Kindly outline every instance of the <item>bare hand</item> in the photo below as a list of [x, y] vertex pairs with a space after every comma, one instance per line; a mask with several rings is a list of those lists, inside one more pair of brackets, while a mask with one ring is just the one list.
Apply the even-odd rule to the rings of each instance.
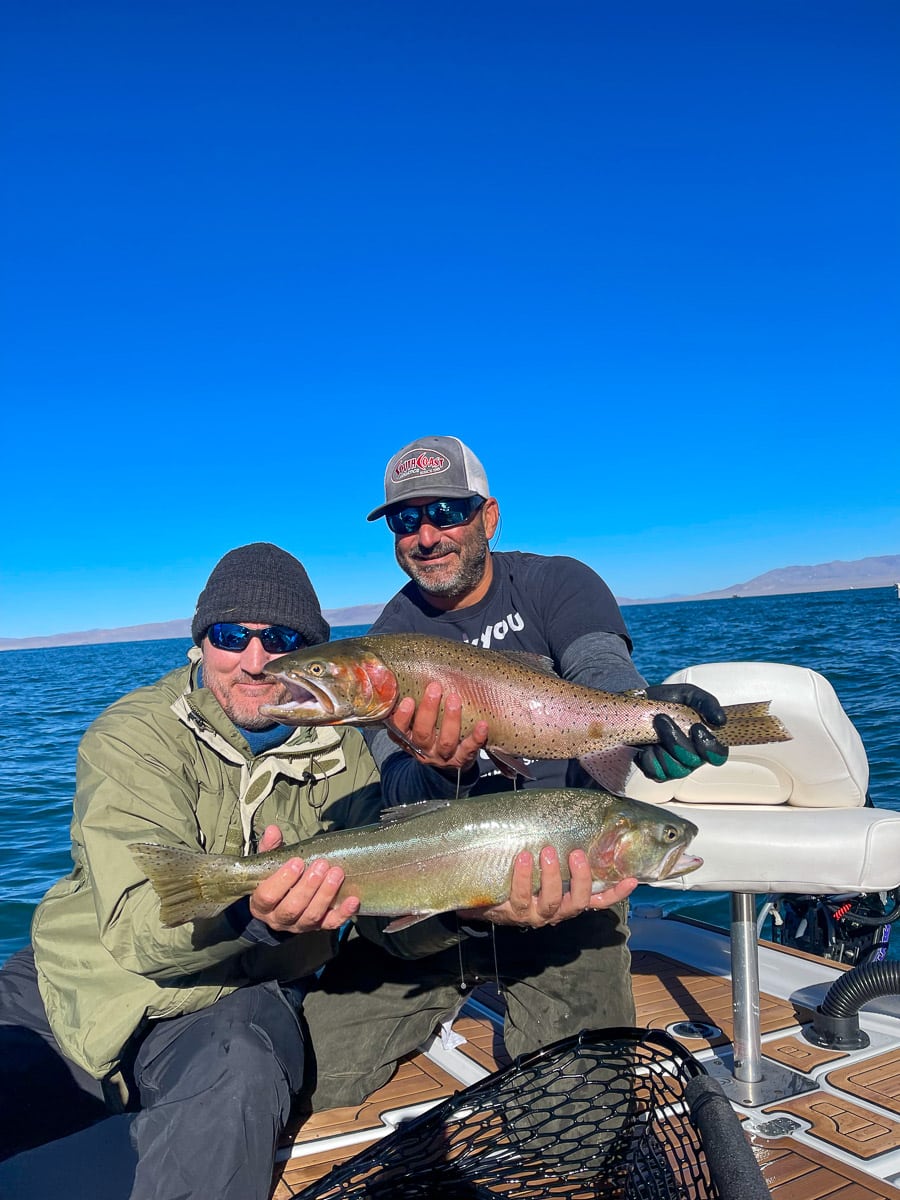
[[418, 707], [412, 697], [403, 697], [392, 715], [392, 722], [399, 736], [393, 738], [424, 764], [440, 769], [460, 770], [464, 771], [474, 764], [480, 751], [487, 743], [489, 727], [487, 721], [479, 720], [468, 735], [462, 736], [462, 700], [456, 693], [448, 693], [444, 705], [443, 719], [440, 714], [443, 691], [439, 683], [431, 682], [427, 686]]
[[[334, 930], [339, 928], [358, 911], [360, 903], [358, 897], [350, 896], [337, 903], [337, 896], [344, 881], [344, 872], [338, 867], [330, 867], [325, 859], [314, 859], [307, 869], [300, 857], [290, 860], [270, 877], [259, 883], [250, 898], [250, 913], [277, 932], [302, 933], [317, 930]], [[280, 829], [273, 825], [267, 827], [258, 845], [259, 853], [267, 852], [282, 846], [283, 838]]]
[[585, 911], [605, 909], [629, 897], [639, 882], [632, 878], [621, 880], [599, 893], [591, 894], [592, 880], [586, 853], [579, 849], [569, 854], [570, 887], [565, 892], [557, 852], [553, 847], [545, 847], [540, 854], [540, 888], [537, 894], [533, 893], [533, 856], [527, 851], [520, 853], [515, 860], [509, 897], [502, 903], [488, 908], [463, 910], [459, 914], [462, 918], [486, 920], [499, 925], [513, 925], [535, 928], [556, 924], [576, 916]]

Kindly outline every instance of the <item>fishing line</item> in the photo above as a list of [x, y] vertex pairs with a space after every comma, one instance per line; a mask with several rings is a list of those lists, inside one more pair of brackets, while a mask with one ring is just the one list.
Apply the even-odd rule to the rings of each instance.
[[492, 922], [491, 927], [491, 936], [494, 964], [494, 976], [498, 994], [505, 999], [505, 993], [500, 980], [496, 936], [496, 927]]
[[[459, 962], [459, 979], [458, 990], [463, 994], [467, 989], [467, 985], [465, 977], [462, 948], [462, 939], [460, 938], [457, 943], [458, 956]], [[462, 932], [458, 915], [457, 918], [457, 926], [459, 931]]]

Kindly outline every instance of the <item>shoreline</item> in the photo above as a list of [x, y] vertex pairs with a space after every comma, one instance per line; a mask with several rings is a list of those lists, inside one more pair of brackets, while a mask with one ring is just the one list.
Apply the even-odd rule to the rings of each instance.
[[[171, 621], [109, 629], [100, 629], [22, 638], [0, 638], [0, 652], [34, 649], [67, 648], [81, 646], [168, 640], [190, 640], [190, 619]], [[833, 581], [817, 585], [776, 590], [747, 590], [751, 585], [737, 585], [731, 589], [691, 596], [672, 596], [649, 599], [615, 598], [621, 608], [694, 603], [739, 599], [776, 599], [790, 596], [841, 593], [852, 590], [863, 592], [888, 589], [895, 590], [900, 600], [900, 583], [893, 579], [883, 583], [880, 579], [876, 582], [845, 583], [834, 586]], [[383, 609], [383, 603], [322, 611], [325, 618], [333, 628], [371, 625]]]

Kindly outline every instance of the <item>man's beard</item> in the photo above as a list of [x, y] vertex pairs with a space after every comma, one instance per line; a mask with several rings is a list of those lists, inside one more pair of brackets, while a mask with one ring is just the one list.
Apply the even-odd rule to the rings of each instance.
[[[401, 554], [398, 544], [395, 548], [395, 555], [399, 566], [425, 594], [452, 599], [462, 598], [477, 587], [484, 577], [489, 546], [483, 527], [476, 525], [471, 529], [471, 537], [461, 546], [454, 542], [440, 543], [426, 556], [421, 556], [421, 551], [416, 550], [411, 554]], [[454, 568], [443, 563], [436, 567], [429, 568], [429, 560], [444, 553], [455, 554], [459, 558]]]
[[[224, 694], [216, 693], [217, 698], [227, 717], [236, 727], [253, 732], [259, 732], [273, 728], [277, 723], [271, 717], [260, 714], [257, 703], [243, 696], [236, 695], [231, 688]], [[281, 688], [263, 701], [268, 704], [284, 703], [290, 698], [287, 689]]]
[[272, 729], [277, 723], [269, 717], [262, 716], [257, 711], [243, 714], [243, 719], [236, 719], [242, 715], [238, 713], [226, 713], [234, 725], [252, 732], [260, 732]]

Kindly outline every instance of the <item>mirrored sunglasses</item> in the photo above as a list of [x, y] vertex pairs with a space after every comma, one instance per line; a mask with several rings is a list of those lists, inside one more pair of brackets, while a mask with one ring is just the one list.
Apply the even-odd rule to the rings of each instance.
[[448, 499], [438, 499], [427, 504], [419, 506], [409, 505], [399, 506], [390, 510], [385, 514], [388, 527], [396, 534], [406, 535], [417, 532], [424, 519], [437, 528], [443, 529], [467, 523], [485, 502], [483, 497], [475, 495], [467, 497]]
[[234, 623], [218, 622], [207, 628], [207, 635], [210, 642], [215, 648], [238, 653], [244, 651], [253, 639], [258, 637], [267, 653], [280, 654], [289, 652], [304, 644], [302, 634], [287, 627], [275, 625], [260, 629], [250, 629], [243, 625]]

